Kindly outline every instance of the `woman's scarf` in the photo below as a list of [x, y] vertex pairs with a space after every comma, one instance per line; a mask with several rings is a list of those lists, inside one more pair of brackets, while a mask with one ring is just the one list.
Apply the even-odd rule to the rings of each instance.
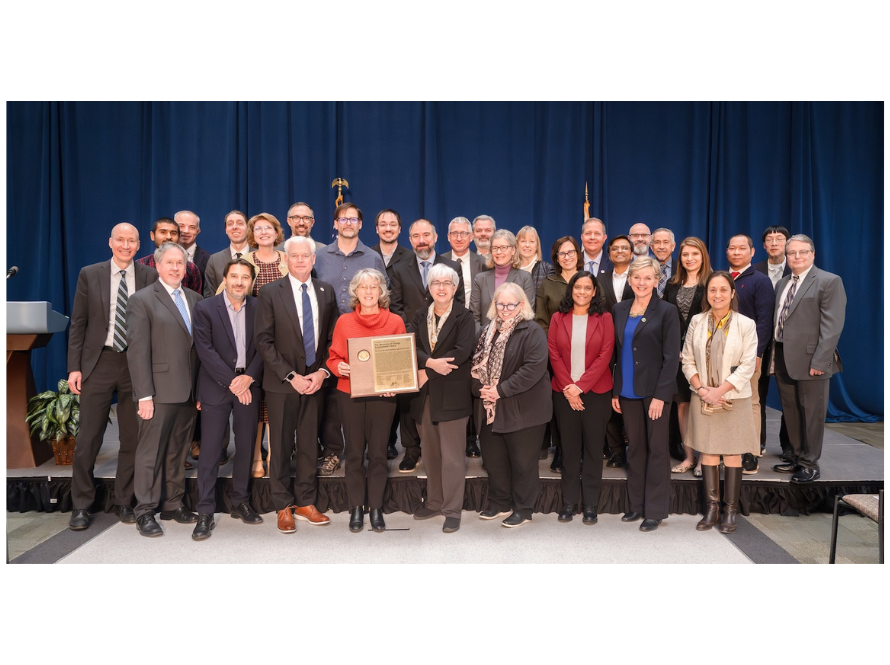
[[[493, 386], [499, 381], [503, 365], [505, 347], [517, 324], [521, 319], [518, 315], [506, 321], [498, 317], [487, 325], [480, 338], [473, 355], [472, 363], [471, 376], [477, 379], [485, 386]], [[491, 424], [495, 417], [497, 402], [483, 401], [487, 416], [487, 424]]]
[[427, 328], [431, 352], [435, 350], [439, 334], [445, 322], [451, 313], [454, 302], [453, 297], [445, 313], [440, 318], [437, 325], [435, 321], [435, 303], [431, 303], [428, 310], [427, 321]]
[[[715, 321], [713, 313], [709, 313], [707, 317], [708, 325], [708, 336], [706, 344], [706, 364], [707, 386], [712, 387], [719, 387], [725, 379], [722, 375], [723, 358], [726, 339], [732, 319], [731, 309], [720, 321]], [[732, 410], [732, 400], [726, 400], [725, 404], [713, 405], [706, 405], [709, 411], [720, 410]], [[722, 334], [717, 334], [718, 330]]]

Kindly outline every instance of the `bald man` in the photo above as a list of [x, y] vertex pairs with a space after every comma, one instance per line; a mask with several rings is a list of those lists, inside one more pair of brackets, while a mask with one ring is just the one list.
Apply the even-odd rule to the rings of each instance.
[[646, 257], [651, 255], [650, 248], [650, 243], [652, 239], [652, 235], [651, 231], [647, 225], [643, 223], [636, 223], [630, 229], [628, 234], [633, 246], [633, 259], [640, 257]]
[[109, 241], [112, 259], [84, 267], [79, 274], [70, 325], [68, 355], [69, 387], [74, 394], [80, 395], [80, 425], [72, 468], [72, 513], [68, 526], [73, 530], [87, 529], [90, 523], [89, 511], [95, 499], [94, 470], [95, 461], [102, 444], [113, 396], [117, 392], [118, 402], [117, 410], [120, 446], [115, 480], [114, 501], [121, 521], [127, 523], [136, 522], [132, 506], [135, 451], [138, 439], [138, 425], [127, 358], [127, 304], [132, 293], [157, 281], [159, 273], [153, 268], [133, 261], [140, 245], [137, 228], [127, 223], [121, 223], [113, 227]]

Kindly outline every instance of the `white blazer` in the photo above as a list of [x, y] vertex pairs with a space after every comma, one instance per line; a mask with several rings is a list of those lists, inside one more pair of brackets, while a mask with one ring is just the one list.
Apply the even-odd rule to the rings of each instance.
[[[724, 394], [728, 400], [752, 397], [751, 382], [756, 366], [756, 356], [758, 340], [755, 321], [734, 311], [725, 344], [721, 376], [735, 387]], [[697, 374], [703, 376], [706, 372], [706, 347], [708, 331], [707, 317], [711, 312], [696, 314], [692, 319], [688, 327], [682, 354], [682, 370], [688, 381]]]

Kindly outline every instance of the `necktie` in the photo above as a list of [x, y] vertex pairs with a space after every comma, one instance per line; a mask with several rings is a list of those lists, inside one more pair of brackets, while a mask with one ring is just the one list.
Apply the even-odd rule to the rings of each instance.
[[311, 302], [308, 293], [306, 284], [301, 284], [301, 300], [303, 316], [302, 327], [302, 335], [307, 368], [313, 365], [316, 359], [314, 326]]
[[235, 258], [237, 259], [235, 260], [243, 258], [242, 257], [242, 253], [240, 252], [236, 252]]
[[732, 270], [731, 275], [734, 281], [736, 279], [740, 273], [739, 271], [733, 271]]
[[657, 288], [658, 297], [662, 297], [666, 284], [668, 280], [668, 268], [666, 264], [661, 264], [661, 274]]
[[127, 347], [127, 335], [126, 314], [128, 299], [128, 293], [126, 281], [126, 271], [121, 269], [120, 273], [121, 277], [116, 302], [113, 347], [115, 351], [120, 352], [124, 351]]
[[427, 288], [427, 278], [430, 262], [428, 261], [422, 261], [421, 264], [423, 267], [422, 281], [425, 289]]
[[589, 261], [588, 266], [588, 270], [592, 275], [596, 276], [595, 263], [594, 261]]
[[186, 306], [182, 297], [179, 289], [177, 289], [172, 292], [174, 297], [175, 304], [180, 313], [187, 328], [189, 334], [191, 337], [192, 330]]
[[784, 324], [794, 298], [799, 279], [799, 275], [794, 275], [792, 278], [792, 282], [787, 294], [780, 313], [776, 331], [775, 340], [778, 342], [784, 342]]

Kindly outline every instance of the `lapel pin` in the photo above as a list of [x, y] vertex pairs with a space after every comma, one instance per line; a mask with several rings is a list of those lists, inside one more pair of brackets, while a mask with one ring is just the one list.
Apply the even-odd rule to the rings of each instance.
[[641, 321], [641, 322], [645, 323], [646, 322], [646, 318], [644, 316]]

